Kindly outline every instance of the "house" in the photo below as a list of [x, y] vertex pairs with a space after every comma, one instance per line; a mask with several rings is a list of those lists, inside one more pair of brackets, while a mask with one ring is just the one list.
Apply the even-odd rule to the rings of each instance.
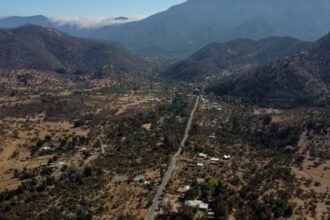
[[211, 158], [210, 159], [211, 163], [217, 163], [221, 160], [219, 158], [213, 157]]
[[228, 155], [225, 154], [223, 158], [224, 160], [228, 160], [232, 157], [229, 155]]
[[197, 167], [203, 167], [205, 165], [202, 163], [197, 163]]
[[198, 156], [199, 157], [205, 159], [207, 159], [208, 155], [203, 153], [199, 153]]
[[200, 210], [207, 210], [209, 205], [199, 200], [187, 200], [185, 203], [185, 205], [190, 207], [202, 209]]

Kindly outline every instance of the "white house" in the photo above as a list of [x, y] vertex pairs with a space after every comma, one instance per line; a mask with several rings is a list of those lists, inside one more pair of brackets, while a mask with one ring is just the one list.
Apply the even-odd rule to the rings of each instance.
[[220, 159], [215, 157], [213, 157], [209, 159], [211, 160], [209, 161], [216, 163], [220, 161]]
[[207, 210], [209, 205], [199, 200], [187, 200], [185, 203], [186, 206], [197, 208], [204, 210]]

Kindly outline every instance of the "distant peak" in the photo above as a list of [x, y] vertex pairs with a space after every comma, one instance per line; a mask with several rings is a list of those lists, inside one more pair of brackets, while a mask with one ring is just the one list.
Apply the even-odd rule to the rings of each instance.
[[117, 17], [113, 19], [116, 20], [120, 20], [125, 21], [130, 20], [128, 19], [130, 18], [126, 17], [120, 16], [122, 17]]

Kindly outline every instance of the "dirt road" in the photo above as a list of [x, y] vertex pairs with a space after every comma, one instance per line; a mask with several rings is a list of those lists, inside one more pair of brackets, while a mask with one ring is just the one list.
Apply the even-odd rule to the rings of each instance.
[[153, 202], [148, 211], [148, 213], [145, 219], [148, 220], [154, 220], [155, 215], [163, 196], [164, 192], [164, 190], [170, 179], [176, 166], [179, 157], [181, 153], [183, 147], [184, 147], [187, 140], [189, 136], [189, 133], [191, 128], [194, 115], [198, 107], [200, 97], [197, 97], [196, 100], [195, 105], [190, 115], [190, 117], [187, 124], [184, 136], [181, 142], [178, 150], [174, 155], [170, 164], [167, 171], [164, 176], [161, 184], [153, 201]]

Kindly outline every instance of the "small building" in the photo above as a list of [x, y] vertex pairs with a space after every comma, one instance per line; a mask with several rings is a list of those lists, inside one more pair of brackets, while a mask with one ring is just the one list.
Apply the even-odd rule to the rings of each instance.
[[196, 178], [197, 183], [200, 184], [201, 184], [205, 182], [205, 179], [203, 178]]
[[208, 155], [203, 153], [199, 153], [198, 156], [199, 157], [205, 159], [209, 158], [208, 157]]
[[220, 158], [219, 158], [214, 157], [210, 158], [211, 163], [216, 163], [220, 162]]
[[209, 205], [205, 203], [201, 203], [199, 206], [199, 209], [203, 210], [207, 210], [209, 206]]
[[177, 192], [181, 193], [185, 193], [189, 191], [191, 187], [188, 185], [186, 185], [186, 186], [178, 188]]
[[51, 146], [50, 148], [50, 144], [51, 143], [47, 142], [45, 143], [40, 147], [39, 151], [42, 152], [47, 152], [52, 150]]
[[230, 155], [225, 154], [223, 158], [224, 160], [228, 160], [232, 158], [231, 157]]
[[214, 214], [214, 212], [210, 211], [209, 210], [207, 217], [207, 219], [215, 219]]
[[140, 176], [136, 176], [134, 179], [135, 182], [143, 183], [145, 180], [145, 179], [143, 175], [138, 175]]
[[144, 183], [142, 184], [147, 185], [145, 186], [151, 185], [151, 181], [146, 181], [148, 180], [144, 181]]
[[185, 205], [190, 207], [197, 208], [203, 210], [207, 210], [209, 206], [209, 205], [199, 200], [187, 200], [185, 203]]
[[67, 165], [66, 162], [62, 161], [60, 161], [59, 163], [58, 161], [57, 167], [61, 168]]
[[196, 163], [197, 167], [203, 167], [205, 165], [202, 163], [197, 163], [197, 165]]
[[290, 153], [293, 152], [294, 152], [294, 147], [290, 145], [287, 145], [284, 149], [285, 151]]
[[48, 168], [56, 168], [57, 167], [56, 163], [50, 163], [48, 166]]

